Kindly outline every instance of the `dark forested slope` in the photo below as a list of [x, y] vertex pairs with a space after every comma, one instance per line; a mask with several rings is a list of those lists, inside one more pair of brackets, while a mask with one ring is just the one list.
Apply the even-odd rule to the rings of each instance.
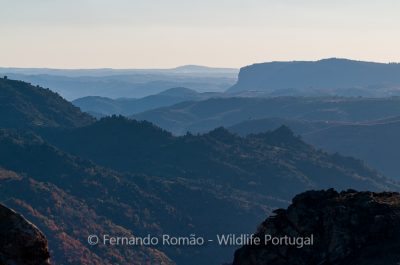
[[49, 90], [34, 86], [28, 83], [0, 78], [0, 128], [19, 128], [42, 127], [76, 127], [90, 124], [94, 119], [87, 114], [83, 113], [77, 108], [57, 94]]

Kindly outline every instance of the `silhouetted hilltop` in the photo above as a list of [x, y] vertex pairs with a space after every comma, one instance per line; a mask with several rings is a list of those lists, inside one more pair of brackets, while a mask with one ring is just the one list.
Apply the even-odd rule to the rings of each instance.
[[399, 95], [400, 83], [400, 64], [388, 64], [357, 61], [342, 59], [331, 58], [318, 61], [275, 62], [255, 64], [241, 68], [238, 81], [228, 92], [253, 91], [262, 91], [270, 93], [273, 95], [331, 95], [354, 96], [380, 96]]
[[87, 114], [83, 113], [76, 107], [55, 93], [49, 90], [34, 86], [28, 83], [0, 78], [0, 128], [18, 128], [41, 127], [77, 127], [90, 124], [94, 119]]
[[[265, 242], [264, 238], [268, 235], [275, 238], [292, 237], [291, 241], [284, 240], [276, 245], [269, 242], [256, 246], [245, 246], [236, 251], [233, 265], [262, 265], [266, 264], [305, 265], [331, 264], [336, 265], [394, 265], [399, 264], [400, 254], [398, 250], [400, 246], [400, 194], [387, 192], [381, 193], [348, 191], [339, 193], [333, 190], [326, 191], [310, 191], [296, 196], [287, 210], [276, 210], [274, 214], [261, 224], [256, 234], [256, 238], [260, 238], [261, 242]], [[313, 236], [313, 244], [300, 247], [300, 240], [304, 239]], [[292, 238], [300, 238], [296, 244], [286, 242], [294, 242]]]

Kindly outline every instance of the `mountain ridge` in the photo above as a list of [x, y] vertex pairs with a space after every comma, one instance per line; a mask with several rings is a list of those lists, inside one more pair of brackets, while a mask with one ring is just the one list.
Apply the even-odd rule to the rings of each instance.
[[365, 122], [371, 120], [385, 119], [390, 116], [400, 116], [400, 97], [382, 98], [360, 98], [330, 97], [288, 97], [234, 97], [228, 98], [222, 97], [212, 98], [201, 101], [196, 101], [182, 102], [168, 107], [164, 107], [147, 111], [133, 115], [131, 118], [139, 120], [147, 120], [177, 135], [185, 134], [188, 131], [192, 133], [203, 133], [221, 126], [225, 127], [229, 127], [244, 121], [267, 118], [278, 118], [303, 120], [319, 122], [331, 121], [336, 122]]

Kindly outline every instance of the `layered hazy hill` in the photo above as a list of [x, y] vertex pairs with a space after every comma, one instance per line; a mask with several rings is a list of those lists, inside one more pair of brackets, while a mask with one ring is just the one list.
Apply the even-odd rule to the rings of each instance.
[[220, 126], [225, 126], [231, 131], [240, 135], [255, 134], [277, 129], [282, 125], [288, 126], [297, 134], [301, 135], [305, 141], [330, 152], [336, 152], [362, 159], [386, 175], [395, 178], [399, 178], [400, 167], [396, 159], [400, 154], [399, 141], [397, 136], [399, 132], [400, 97], [384, 98], [307, 98], [303, 97], [247, 98], [214, 98], [202, 101], [180, 103], [169, 107], [159, 108], [134, 115], [133, 118], [150, 121], [178, 135], [188, 132], [201, 133], [209, 131]]
[[0, 68], [0, 74], [7, 75], [12, 78], [26, 81], [44, 87], [49, 87], [69, 100], [90, 96], [108, 97], [113, 99], [120, 98], [137, 98], [152, 95], [173, 87], [186, 87], [201, 92], [222, 92], [226, 91], [230, 94], [245, 94], [269, 96], [349, 96], [382, 97], [400, 95], [400, 68], [399, 64], [390, 64], [367, 62], [332, 58], [316, 61], [271, 62], [256, 64], [244, 67], [240, 70], [227, 68], [214, 68], [190, 65], [169, 69], [81, 69], [74, 70], [54, 69]]
[[366, 62], [332, 58], [318, 61], [275, 62], [255, 64], [241, 68], [237, 83], [227, 91], [232, 92], [230, 93], [244, 91], [261, 91], [274, 96], [281, 95], [302, 96], [329, 95], [352, 96], [361, 96], [378, 97], [396, 95], [400, 95], [400, 64], [389, 64]]
[[[16, 101], [10, 106], [1, 109], [0, 115], [6, 117], [10, 110], [19, 109], [39, 101], [45, 118], [59, 121], [57, 114], [70, 118], [65, 121], [67, 125], [48, 123], [52, 126], [38, 126], [23, 119], [17, 119], [5, 129], [0, 129], [0, 201], [22, 213], [36, 224], [48, 237], [53, 264], [133, 264], [188, 264], [199, 265], [207, 263], [220, 264], [230, 261], [234, 248], [226, 247], [222, 248], [212, 244], [200, 248], [162, 247], [92, 247], [87, 244], [87, 236], [91, 234], [142, 235], [152, 234], [158, 236], [165, 233], [181, 236], [195, 234], [214, 239], [216, 234], [233, 233], [251, 233], [261, 219], [270, 214], [273, 209], [286, 206], [291, 197], [304, 190], [333, 187], [339, 189], [355, 188], [365, 190], [400, 190], [397, 183], [382, 176], [361, 161], [336, 154], [330, 155], [305, 143], [284, 125], [273, 131], [244, 137], [236, 135], [223, 128], [218, 128], [208, 133], [200, 135], [189, 134], [178, 137], [148, 122], [141, 122], [115, 116], [94, 121], [57, 95], [25, 83], [6, 80], [7, 91], [18, 94], [21, 86], [25, 87], [24, 101]], [[22, 127], [26, 130], [16, 130]]]
[[400, 143], [399, 139], [400, 131], [400, 117], [394, 117], [394, 118], [358, 124], [351, 124], [329, 127], [319, 131], [312, 131], [302, 136], [306, 141], [331, 152], [339, 152], [343, 154], [357, 157], [366, 161], [372, 166], [378, 169], [387, 176], [395, 178], [400, 178], [400, 166], [397, 159], [400, 155]]
[[337, 152], [362, 159], [372, 166], [380, 171], [387, 176], [394, 178], [399, 178], [400, 167], [397, 159], [400, 155], [400, 142], [398, 138], [400, 131], [400, 118], [397, 116], [388, 118], [368, 121], [358, 122], [322, 121], [314, 121], [278, 118], [270, 118], [250, 120], [239, 123], [230, 127], [229, 130], [242, 135], [265, 132], [265, 131], [274, 130], [284, 124], [290, 127], [295, 133], [300, 134], [305, 141], [330, 152]]
[[93, 96], [76, 99], [72, 103], [83, 111], [91, 114], [94, 116], [98, 117], [114, 115], [120, 115], [129, 116], [141, 112], [162, 107], [174, 105], [174, 104], [186, 101], [195, 101], [209, 99], [207, 98], [222, 96], [222, 93], [213, 93], [211, 92], [199, 93], [191, 89], [180, 87], [168, 89], [157, 94], [137, 99], [135, 98], [123, 98], [115, 99]]
[[281, 118], [295, 120], [348, 122], [363, 121], [382, 119], [393, 116], [400, 116], [400, 98], [384, 98], [380, 99], [366, 98], [338, 98], [340, 97], [325, 98], [283, 97], [267, 98], [245, 97], [236, 97], [234, 98], [216, 98], [200, 101], [179, 103], [173, 106], [156, 109], [137, 114], [131, 117], [140, 120], [148, 120], [165, 129], [177, 134], [183, 134], [189, 131], [194, 133], [199, 132], [206, 132], [220, 126], [229, 127], [238, 123], [256, 119], [273, 118]]

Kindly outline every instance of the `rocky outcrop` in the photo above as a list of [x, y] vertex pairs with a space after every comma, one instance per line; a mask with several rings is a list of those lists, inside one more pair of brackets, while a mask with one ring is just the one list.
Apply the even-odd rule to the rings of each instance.
[[[309, 191], [296, 196], [287, 210], [280, 209], [275, 211], [275, 215], [270, 217], [261, 224], [255, 237], [260, 238], [262, 243], [245, 246], [235, 252], [234, 265], [398, 265], [400, 261], [400, 194], [388, 192], [381, 193], [348, 191], [339, 193], [331, 189], [326, 191]], [[301, 246], [301, 239], [305, 244], [307, 238], [312, 238], [311, 244]], [[276, 238], [275, 243], [267, 240], [271, 238]], [[287, 238], [297, 239], [296, 242]]]
[[5, 265], [45, 265], [49, 264], [49, 257], [50, 257], [46, 238], [40, 230], [22, 216], [14, 211], [0, 204], [0, 264]]

